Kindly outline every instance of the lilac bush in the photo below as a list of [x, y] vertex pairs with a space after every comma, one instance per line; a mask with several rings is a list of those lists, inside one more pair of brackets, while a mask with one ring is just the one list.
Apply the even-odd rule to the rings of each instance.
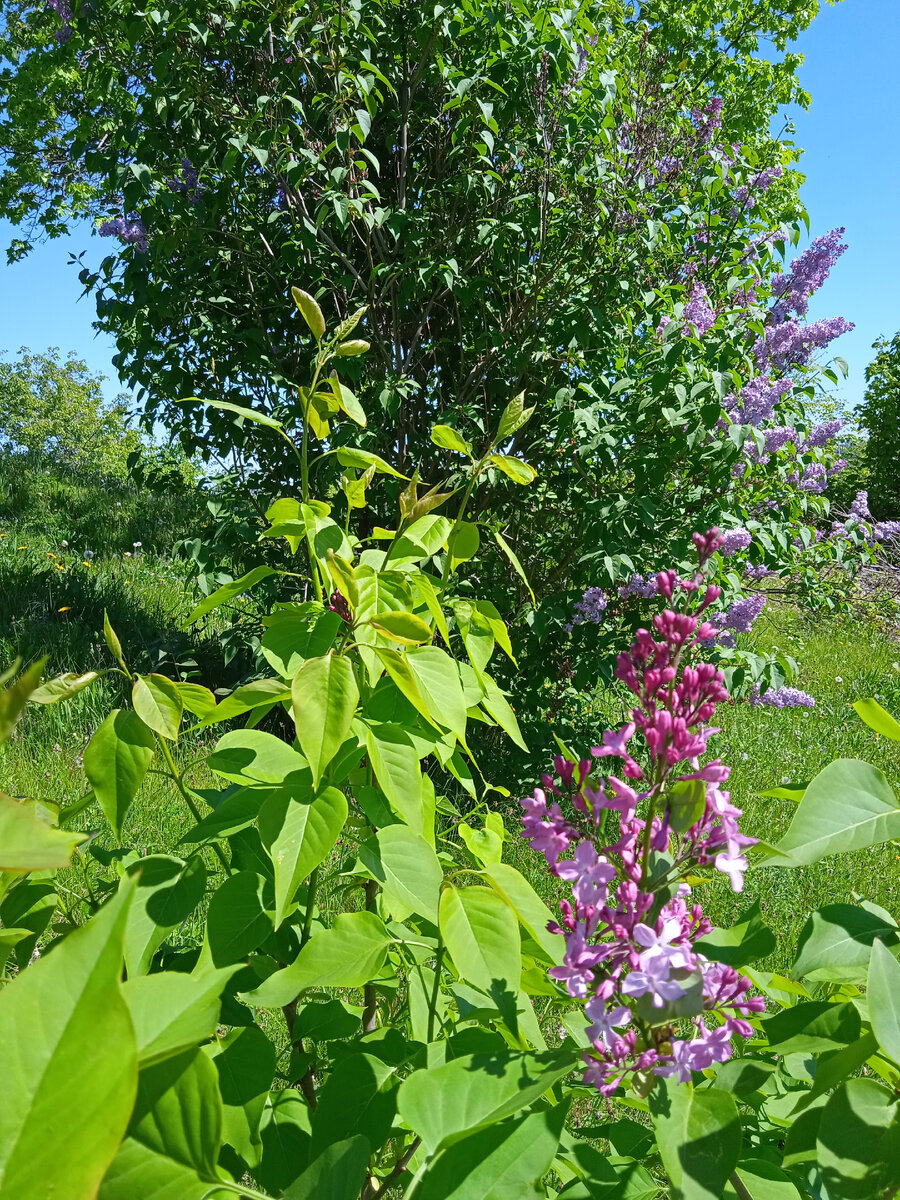
[[[705, 567], [724, 540], [715, 529], [693, 538], [699, 554], [699, 570], [688, 580], [669, 569], [656, 576], [656, 591], [673, 604], [653, 618], [653, 632], [641, 627], [629, 651], [620, 653], [615, 675], [637, 698], [628, 724], [605, 733], [590, 757], [619, 760], [618, 773], [600, 777], [592, 774], [589, 758], [576, 763], [559, 756], [532, 796], [523, 800], [523, 836], [544, 856], [553, 875], [571, 884], [573, 899], [561, 901], [562, 923], [552, 927], [567, 939], [564, 963], [550, 972], [584, 1008], [592, 1048], [584, 1054], [584, 1080], [610, 1096], [628, 1074], [637, 1090], [650, 1091], [654, 1076], [675, 1076], [679, 1081], [731, 1056], [733, 1036], [749, 1037], [753, 1030], [746, 1017], [763, 1010], [764, 1000], [748, 995], [752, 983], [732, 967], [709, 961], [695, 943], [712, 928], [700, 905], [692, 902], [685, 876], [709, 865], [727, 875], [735, 891], [741, 891], [747, 863], [742, 851], [756, 840], [739, 832], [740, 811], [723, 788], [730, 769], [718, 759], [699, 765], [716, 730], [709, 725], [717, 703], [728, 698], [723, 675], [713, 664], [698, 659], [698, 648], [717, 631], [702, 615], [721, 597], [720, 588], [705, 582]], [[617, 820], [617, 840], [606, 843], [609, 815]], [[644, 745], [639, 751], [633, 740], [637, 733]], [[749, 625], [750, 616], [731, 619]]]

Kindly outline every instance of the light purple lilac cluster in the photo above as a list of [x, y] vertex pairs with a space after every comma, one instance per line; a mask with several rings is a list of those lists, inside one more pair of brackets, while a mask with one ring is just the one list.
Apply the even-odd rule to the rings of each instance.
[[823, 447], [839, 433], [847, 423], [841, 419], [837, 419], [815, 426], [806, 437], [804, 445], [808, 448], [814, 448]]
[[[561, 901], [562, 923], [550, 927], [567, 939], [563, 964], [549, 973], [585, 1006], [591, 1049], [585, 1052], [585, 1080], [609, 1097], [628, 1075], [637, 1091], [648, 1094], [657, 1076], [675, 1076], [680, 1081], [733, 1055], [732, 1038], [752, 1036], [749, 1015], [764, 1011], [764, 999], [749, 996], [751, 982], [729, 966], [708, 961], [695, 942], [712, 929], [699, 904], [689, 904], [690, 889], [683, 876], [710, 865], [728, 876], [735, 891], [742, 891], [746, 847], [756, 841], [739, 832], [740, 813], [723, 787], [730, 769], [718, 759], [699, 765], [716, 730], [707, 726], [718, 703], [728, 698], [722, 674], [713, 664], [695, 660], [694, 651], [714, 630], [701, 616], [721, 596], [719, 587], [704, 584], [704, 567], [721, 542], [716, 529], [695, 536], [700, 570], [684, 581], [671, 569], [657, 575], [657, 592], [671, 603], [677, 594], [686, 611], [669, 608], [653, 617], [653, 630], [639, 629], [629, 651], [620, 653], [615, 674], [637, 699], [627, 725], [604, 733], [591, 758], [619, 760], [618, 775], [591, 776], [591, 760], [554, 759], [555, 776], [545, 775], [532, 796], [523, 800], [523, 836], [545, 857], [552, 873], [571, 884], [572, 900]], [[617, 818], [618, 840], [605, 845], [603, 839], [610, 813]], [[643, 766], [635, 758], [632, 740], [640, 730]]]
[[199, 173], [188, 157], [181, 159], [181, 169], [178, 175], [167, 180], [167, 184], [171, 191], [186, 194], [188, 201], [191, 205], [197, 205], [201, 199], [204, 189], [199, 180]]
[[740, 550], [747, 549], [752, 543], [752, 535], [744, 527], [725, 531], [721, 536], [721, 543], [719, 547], [720, 554], [724, 557], [731, 557]]
[[839, 316], [820, 320], [809, 324], [802, 324], [799, 320], [791, 319], [767, 326], [764, 337], [757, 340], [754, 346], [754, 353], [757, 363], [761, 369], [769, 367], [784, 370], [808, 364], [814, 351], [825, 347], [838, 337], [854, 328], [854, 324]]
[[652, 598], [657, 595], [657, 581], [655, 576], [648, 577], [645, 581], [643, 575], [635, 574], [629, 582], [619, 587], [618, 594], [622, 600], [626, 600], [633, 596], [646, 599]]
[[831, 269], [848, 247], [841, 240], [846, 230], [841, 227], [815, 239], [803, 253], [793, 260], [789, 273], [781, 273], [774, 275], [771, 282], [772, 290], [779, 298], [772, 310], [772, 319], [777, 322], [784, 321], [792, 311], [799, 316], [806, 316], [810, 295], [821, 288], [829, 276]]
[[147, 253], [149, 249], [149, 242], [145, 227], [141, 219], [133, 214], [126, 217], [121, 216], [103, 223], [99, 229], [99, 236], [104, 237], [116, 237], [127, 244], [132, 244], [139, 253]]
[[726, 411], [731, 421], [735, 423], [757, 426], [773, 417], [776, 407], [792, 389], [793, 385], [791, 381], [783, 378], [774, 380], [764, 374], [751, 379], [742, 389], [739, 398], [733, 394], [726, 397]]
[[765, 578], [777, 575], [778, 571], [767, 567], [762, 564], [748, 565], [744, 568], [743, 574], [745, 578], [756, 581]]
[[564, 626], [566, 632], [571, 632], [575, 626], [583, 624], [587, 622], [599, 624], [608, 605], [608, 598], [600, 587], [591, 587], [586, 590], [580, 600], [575, 603], [572, 622]]
[[776, 689], [770, 689], [761, 694], [760, 684], [753, 684], [749, 698], [752, 707], [767, 706], [781, 709], [793, 707], [803, 707], [810, 708], [815, 707], [815, 699], [804, 691], [788, 686], [783, 686]]
[[703, 337], [716, 322], [716, 311], [710, 303], [706, 289], [702, 283], [695, 282], [683, 313], [685, 322], [694, 326], [699, 337]]
[[702, 144], [706, 144], [712, 141], [716, 131], [722, 127], [721, 115], [724, 101], [718, 97], [713, 97], [702, 108], [696, 107], [692, 109], [692, 118], [696, 134], [697, 141]]

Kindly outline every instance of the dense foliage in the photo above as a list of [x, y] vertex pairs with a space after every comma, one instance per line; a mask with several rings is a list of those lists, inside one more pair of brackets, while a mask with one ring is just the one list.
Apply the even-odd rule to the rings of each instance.
[[900, 519], [900, 399], [900, 333], [890, 341], [878, 341], [873, 348], [877, 354], [866, 370], [866, 393], [858, 415], [869, 436], [866, 446], [866, 461], [869, 477], [869, 488], [874, 510], [880, 518]]
[[[41, 681], [41, 662], [0, 679], [0, 739], [9, 737], [25, 711], [66, 701], [109, 673], [125, 680], [131, 700], [99, 723], [83, 755], [89, 790], [72, 805], [0, 795], [0, 944], [15, 976], [0, 989], [0, 1044], [5, 1068], [0, 1127], [0, 1194], [16, 1199], [55, 1194], [78, 1200], [208, 1200], [225, 1195], [362, 1200], [397, 1193], [423, 1200], [485, 1200], [526, 1194], [588, 1198], [767, 1196], [874, 1200], [897, 1189], [900, 1068], [900, 927], [892, 915], [865, 901], [833, 903], [809, 916], [789, 980], [752, 967], [775, 943], [754, 905], [732, 929], [714, 929], [690, 894], [713, 870], [728, 874], [736, 891], [751, 867], [778, 871], [900, 836], [900, 804], [880, 770], [843, 759], [792, 793], [799, 806], [784, 839], [769, 847], [741, 834], [724, 763], [706, 755], [716, 704], [727, 698], [724, 674], [704, 658], [722, 630], [711, 617], [722, 593], [708, 578], [729, 535], [694, 535], [694, 564], [660, 572], [643, 594], [657, 614], [618, 660], [617, 676], [632, 695], [630, 719], [582, 757], [563, 748], [524, 809], [524, 833], [571, 892], [558, 925], [528, 879], [508, 861], [510, 831], [487, 801], [504, 788], [468, 745], [478, 723], [521, 743], [517, 718], [491, 672], [515, 648], [495, 607], [477, 594], [481, 539], [468, 514], [491, 462], [528, 484], [528, 463], [499, 452], [535, 414], [515, 397], [478, 455], [446, 424], [432, 429], [433, 441], [468, 462], [462, 495], [405, 486], [394, 526], [362, 542], [352, 529], [377, 478], [397, 478], [397, 467], [363, 448], [342, 446], [346, 522], [310, 491], [309, 434], [245, 409], [244, 420], [266, 423], [296, 454], [302, 491], [272, 504], [267, 532], [292, 550], [294, 596], [268, 615], [262, 649], [271, 673], [219, 700], [203, 685], [135, 671], [110, 622], [104, 632], [112, 667]], [[357, 400], [328, 369], [369, 348], [347, 325], [331, 335], [312, 296], [294, 293], [315, 342], [314, 378], [302, 401], [327, 405], [331, 420], [362, 416]], [[175, 844], [144, 858], [121, 838], [136, 794], [151, 769], [169, 780], [193, 820]], [[178, 764], [179, 742], [224, 723], [231, 727], [201, 753], [216, 786], [197, 788]], [[262, 563], [199, 602], [192, 621], [264, 583], [275, 569]], [[857, 709], [879, 733], [900, 739], [900, 726], [873, 700]], [[115, 842], [107, 849], [76, 827], [99, 808]], [[76, 907], [58, 876], [74, 854], [86, 884]], [[98, 883], [84, 856], [107, 867]], [[470, 793], [466, 814], [450, 798]], [[622, 1106], [613, 1119], [600, 1096]]]

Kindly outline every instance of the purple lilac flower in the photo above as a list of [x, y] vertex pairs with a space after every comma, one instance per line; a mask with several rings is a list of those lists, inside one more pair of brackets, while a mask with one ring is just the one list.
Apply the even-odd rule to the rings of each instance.
[[846, 423], [843, 419], [836, 419], [816, 426], [811, 430], [806, 439], [806, 447], [822, 447], [839, 433], [844, 427]]
[[724, 614], [723, 628], [739, 633], [749, 633], [754, 623], [761, 613], [766, 603], [766, 596], [761, 593], [754, 593], [733, 603]]
[[768, 706], [780, 709], [794, 707], [804, 707], [811, 708], [815, 706], [815, 699], [801, 690], [786, 686], [768, 690], [760, 695], [760, 684], [754, 684], [750, 696], [750, 704], [755, 707], [762, 706]]
[[697, 281], [693, 287], [688, 301], [684, 308], [684, 318], [686, 322], [695, 326], [698, 336], [702, 337], [715, 324], [716, 318], [716, 311], [710, 304], [705, 287]]
[[723, 104], [722, 98], [714, 97], [702, 108], [695, 107], [692, 111], [692, 117], [698, 142], [702, 144], [708, 143], [713, 139], [715, 132], [722, 127], [721, 115]]
[[738, 551], [749, 547], [752, 542], [752, 535], [745, 528], [736, 528], [723, 533], [719, 551], [723, 557], [731, 557]]
[[876, 523], [873, 530], [873, 536], [876, 541], [881, 541], [887, 538], [893, 538], [900, 537], [900, 521], [885, 521]]
[[796, 320], [786, 320], [781, 323], [768, 326], [764, 338], [758, 339], [754, 347], [754, 352], [758, 365], [762, 368], [769, 365], [782, 370], [795, 366], [807, 364], [815, 350], [823, 348], [836, 338], [854, 328], [854, 324], [841, 317], [832, 317], [805, 325]]
[[99, 233], [101, 237], [116, 237], [127, 244], [133, 244], [139, 253], [147, 253], [149, 249], [149, 243], [146, 230], [141, 219], [132, 214], [127, 217], [117, 217], [100, 225]]
[[181, 170], [179, 175], [167, 180], [167, 184], [173, 192], [185, 193], [190, 204], [194, 205], [198, 204], [205, 188], [199, 183], [199, 172], [186, 157], [181, 159]]
[[792, 262], [790, 272], [776, 274], [772, 280], [772, 290], [780, 299], [773, 308], [774, 319], [780, 321], [785, 320], [788, 313], [793, 312], [804, 317], [808, 309], [809, 296], [820, 288], [828, 278], [831, 269], [848, 246], [840, 241], [846, 229], [839, 227], [814, 240], [807, 249]]
[[800, 484], [800, 489], [815, 494], [820, 494], [825, 491], [827, 484], [827, 472], [823, 463], [813, 463], [805, 467]]
[[586, 590], [581, 599], [575, 603], [572, 622], [564, 627], [567, 632], [571, 632], [574, 626], [588, 622], [599, 624], [603, 618], [603, 614], [608, 604], [608, 599], [600, 587], [591, 587]]
[[68, 0], [47, 0], [49, 8], [58, 14], [61, 22], [61, 27], [55, 34], [56, 40], [63, 45], [71, 38], [73, 31], [72, 27], [73, 11]]
[[[688, 581], [669, 570], [657, 576], [657, 591], [671, 601], [676, 592], [687, 601], [685, 611], [667, 609], [653, 618], [653, 632], [641, 628], [628, 652], [620, 653], [615, 675], [637, 698], [628, 723], [619, 730], [606, 731], [590, 757], [620, 759], [619, 775], [595, 776], [589, 758], [576, 763], [559, 756], [532, 796], [523, 799], [523, 836], [545, 857], [552, 874], [572, 885], [572, 898], [561, 901], [562, 922], [548, 927], [565, 938], [564, 963], [548, 972], [584, 1005], [591, 1047], [584, 1055], [586, 1081], [608, 1097], [630, 1073], [637, 1086], [646, 1086], [654, 1074], [688, 1080], [691, 1073], [731, 1057], [733, 1038], [753, 1035], [748, 1017], [765, 1010], [764, 999], [748, 995], [752, 982], [727, 965], [709, 962], [694, 944], [712, 928], [699, 904], [689, 904], [691, 889], [682, 877], [709, 866], [727, 875], [736, 891], [741, 891], [747, 863], [742, 851], [755, 841], [739, 831], [740, 811], [722, 788], [730, 769], [718, 759], [699, 766], [713, 732], [708, 726], [718, 703], [727, 698], [723, 676], [712, 664], [693, 659], [697, 647], [713, 630], [701, 615], [722, 595], [718, 586], [704, 586], [704, 567], [721, 544], [717, 529], [695, 537], [701, 569]], [[668, 813], [672, 784], [697, 780], [706, 792], [706, 805], [695, 823], [682, 833], [671, 830]], [[698, 995], [696, 1012], [672, 1029], [670, 1007], [690, 990]], [[603, 846], [599, 831], [607, 827], [609, 814], [618, 818], [618, 840]], [[629, 745], [639, 729], [643, 742], [644, 767], [633, 757]], [[665, 855], [669, 871], [659, 878], [654, 873], [654, 855]], [[669, 896], [656, 895], [665, 886]]]
[[648, 599], [658, 595], [656, 576], [648, 578], [645, 582], [643, 575], [635, 574], [628, 583], [619, 587], [618, 594], [623, 601], [632, 596]]
[[849, 514], [860, 520], [870, 519], [871, 515], [868, 504], [868, 491], [862, 490], [857, 493], [855, 498], [850, 507]]
[[760, 375], [749, 381], [743, 387], [739, 398], [731, 394], [725, 398], [729, 417], [735, 423], [757, 426], [773, 417], [775, 408], [791, 390], [793, 385], [789, 379], [777, 379], [773, 381], [768, 375]]
[[834, 461], [828, 472], [829, 477], [839, 473], [849, 465], [847, 459], [839, 459]]
[[750, 565], [745, 567], [743, 573], [744, 577], [750, 580], [759, 580], [763, 578], [774, 576], [778, 574], [777, 570], [768, 568], [762, 564]]

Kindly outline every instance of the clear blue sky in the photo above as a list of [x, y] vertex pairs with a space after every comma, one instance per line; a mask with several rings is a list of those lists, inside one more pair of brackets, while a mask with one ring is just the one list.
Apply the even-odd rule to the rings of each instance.
[[[807, 176], [804, 192], [814, 236], [842, 224], [850, 247], [810, 309], [810, 319], [840, 314], [855, 322], [857, 328], [832, 346], [849, 363], [851, 375], [842, 392], [854, 404], [861, 398], [872, 341], [900, 330], [900, 78], [900, 0], [846, 0], [832, 7], [824, 0], [821, 13], [796, 47], [805, 57], [800, 79], [813, 98], [810, 113], [795, 113], [796, 141], [806, 152], [800, 166]], [[15, 352], [22, 344], [39, 351], [51, 345], [78, 352], [93, 368], [113, 378], [111, 340], [94, 335], [92, 300], [79, 298], [77, 270], [67, 265], [68, 252], [89, 249], [88, 260], [97, 261], [105, 247], [86, 233], [82, 238], [58, 241], [39, 247], [26, 262], [9, 267], [0, 259], [0, 352]], [[0, 222], [0, 247], [9, 243], [9, 227]], [[119, 389], [114, 377], [106, 387], [110, 396]]]

